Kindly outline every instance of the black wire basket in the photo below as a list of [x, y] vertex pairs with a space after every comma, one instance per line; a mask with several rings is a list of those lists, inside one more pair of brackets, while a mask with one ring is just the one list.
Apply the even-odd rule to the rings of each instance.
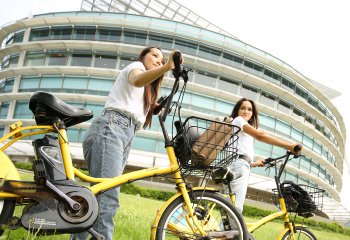
[[[325, 190], [316, 187], [300, 184], [296, 184], [291, 181], [284, 181], [281, 185], [281, 190], [283, 197], [285, 200], [285, 204], [288, 212], [303, 213], [311, 213], [315, 212], [322, 211], [323, 203], [323, 197]], [[278, 193], [277, 189], [273, 189], [275, 200], [274, 204], [279, 207], [280, 204], [278, 198]]]
[[173, 140], [175, 154], [180, 165], [183, 169], [190, 170], [204, 170], [223, 167], [228, 165], [232, 160], [236, 154], [237, 150], [238, 137], [238, 133], [241, 129], [236, 126], [216, 120], [212, 120], [190, 116], [183, 122], [178, 121], [174, 122], [177, 132], [177, 133]]

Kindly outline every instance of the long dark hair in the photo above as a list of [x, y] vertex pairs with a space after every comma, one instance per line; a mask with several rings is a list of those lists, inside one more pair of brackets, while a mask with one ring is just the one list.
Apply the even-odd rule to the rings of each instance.
[[248, 122], [250, 125], [257, 129], [259, 126], [258, 111], [256, 106], [253, 100], [247, 99], [248, 98], [243, 98], [239, 100], [234, 107], [232, 112], [230, 116], [230, 117], [234, 119], [238, 116], [238, 112], [241, 106], [244, 101], [248, 101], [251, 103], [252, 107], [252, 116], [250, 120]]
[[[144, 87], [144, 97], [143, 95], [144, 103], [143, 109], [145, 116], [146, 114], [146, 120], [142, 128], [146, 128], [147, 126], [151, 127], [153, 111], [154, 110], [156, 101], [158, 96], [158, 92], [165, 74], [164, 74], [150, 84], [145, 86]], [[164, 65], [165, 64], [164, 59], [164, 55], [160, 48], [153, 46], [151, 46], [143, 49], [135, 61], [140, 61], [141, 63], [143, 59], [151, 50], [151, 49], [155, 48], [161, 51], [163, 55], [163, 60], [162, 64]]]

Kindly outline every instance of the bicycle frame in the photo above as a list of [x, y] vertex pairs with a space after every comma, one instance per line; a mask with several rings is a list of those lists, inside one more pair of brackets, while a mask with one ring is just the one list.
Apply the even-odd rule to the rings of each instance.
[[[158, 174], [164, 174], [173, 173], [176, 185], [178, 186], [178, 191], [179, 193], [167, 201], [157, 214], [153, 226], [151, 233], [151, 239], [154, 239], [159, 220], [165, 209], [174, 199], [182, 194], [189, 212], [195, 226], [202, 236], [207, 236], [195, 219], [188, 192], [179, 172], [179, 167], [172, 144], [169, 138], [164, 124], [172, 99], [178, 88], [179, 82], [179, 78], [176, 78], [171, 94], [169, 96], [167, 104], [162, 115], [159, 115], [160, 124], [163, 131], [165, 141], [165, 145], [170, 162], [170, 165], [166, 167], [155, 167], [136, 171], [113, 178], [96, 178], [90, 177], [82, 173], [73, 167], [69, 147], [67, 135], [65, 129], [60, 129], [59, 132], [58, 137], [67, 178], [74, 180], [74, 175], [91, 182], [99, 182], [99, 183], [89, 188], [95, 195], [104, 190], [119, 186], [123, 184], [132, 182], [142, 178], [154, 176]], [[15, 142], [25, 137], [35, 135], [47, 133], [57, 132], [53, 126], [37, 126], [21, 127], [21, 121], [11, 125], [11, 132], [2, 138], [0, 140], [0, 144], [11, 137], [15, 137], [0, 149], [0, 163], [2, 167], [0, 171], [0, 177], [6, 178], [8, 180], [20, 180], [20, 177], [15, 167], [10, 159], [2, 152], [8, 147]], [[12, 198], [11, 199], [23, 200], [24, 196], [17, 194], [4, 192], [0, 192], [0, 199]], [[22, 131], [33, 129], [43, 129], [42, 131], [30, 132], [23, 135]], [[206, 191], [213, 191], [216, 189], [206, 188]], [[193, 188], [196, 189], [204, 189], [202, 188]]]

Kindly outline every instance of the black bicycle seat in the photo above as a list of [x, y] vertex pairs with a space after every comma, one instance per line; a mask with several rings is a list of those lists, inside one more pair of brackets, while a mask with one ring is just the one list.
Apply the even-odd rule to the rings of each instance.
[[69, 127], [88, 120], [93, 117], [93, 113], [90, 109], [76, 107], [68, 104], [63, 101], [57, 97], [51, 94], [46, 92], [39, 91], [34, 93], [31, 97], [29, 101], [29, 108], [34, 114], [37, 125], [49, 125], [53, 124], [53, 119], [57, 117], [65, 123], [66, 127]]

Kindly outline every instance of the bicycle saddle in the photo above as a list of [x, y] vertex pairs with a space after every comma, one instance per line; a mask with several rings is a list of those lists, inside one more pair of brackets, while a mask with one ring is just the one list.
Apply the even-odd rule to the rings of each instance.
[[57, 97], [51, 94], [46, 92], [39, 91], [34, 93], [31, 97], [29, 101], [29, 108], [34, 114], [37, 125], [49, 125], [53, 124], [53, 119], [57, 117], [65, 123], [66, 127], [69, 127], [88, 120], [93, 117], [93, 113], [90, 109], [76, 107], [68, 104], [63, 101]]
[[228, 167], [224, 167], [217, 170], [212, 173], [212, 179], [214, 180], [215, 184], [224, 183], [228, 183], [241, 177], [242, 175], [242, 173], [237, 171], [233, 171]]

